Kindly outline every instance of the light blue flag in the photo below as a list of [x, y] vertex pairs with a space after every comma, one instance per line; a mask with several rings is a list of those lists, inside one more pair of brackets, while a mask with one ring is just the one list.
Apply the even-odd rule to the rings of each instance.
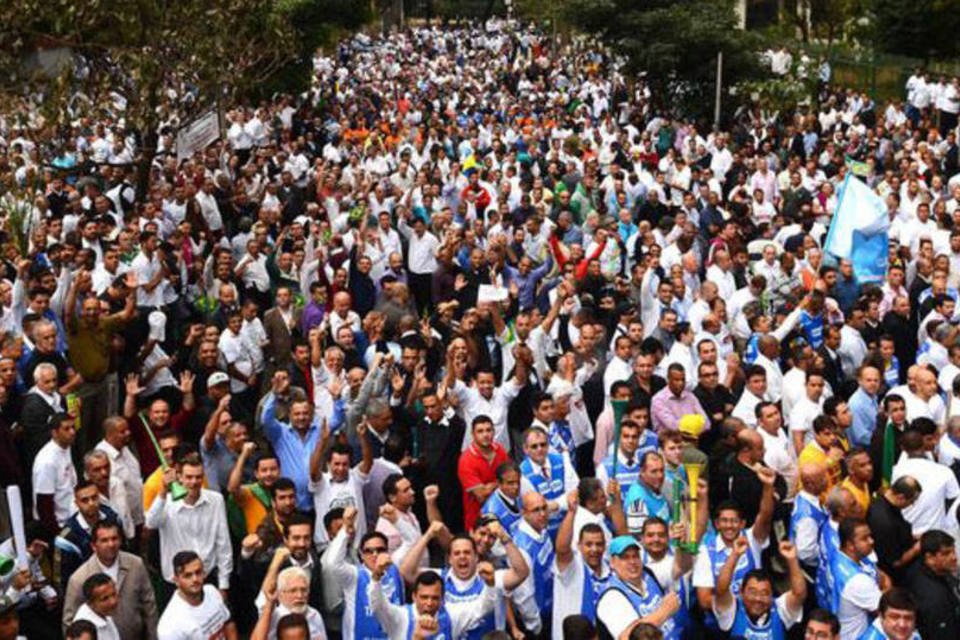
[[836, 257], [851, 260], [857, 280], [862, 283], [882, 281], [885, 277], [888, 261], [888, 232], [890, 221], [885, 203], [880, 197], [859, 179], [848, 173], [839, 191], [838, 202], [828, 233], [824, 249]]

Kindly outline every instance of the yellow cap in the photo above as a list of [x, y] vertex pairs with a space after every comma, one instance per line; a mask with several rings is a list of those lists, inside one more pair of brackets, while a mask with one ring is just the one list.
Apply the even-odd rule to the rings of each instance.
[[687, 414], [682, 416], [678, 424], [678, 428], [680, 432], [695, 439], [699, 437], [703, 431], [706, 424], [705, 418], [699, 414]]

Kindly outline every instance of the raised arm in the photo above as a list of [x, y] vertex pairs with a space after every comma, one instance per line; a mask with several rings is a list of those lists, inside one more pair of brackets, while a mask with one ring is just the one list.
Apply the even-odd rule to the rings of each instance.
[[322, 421], [321, 434], [316, 443], [310, 457], [309, 464], [310, 479], [317, 484], [323, 480], [323, 470], [327, 446], [329, 442], [329, 432], [326, 419]]
[[256, 449], [257, 445], [253, 442], [246, 442], [243, 446], [241, 452], [231, 470], [229, 475], [227, 489], [229, 494], [233, 496], [234, 500], [238, 502], [242, 499], [242, 488], [243, 472], [247, 461]]
[[745, 536], [740, 536], [734, 542], [733, 547], [728, 557], [722, 566], [718, 576], [715, 588], [713, 606], [717, 612], [729, 611], [735, 604], [735, 598], [731, 590], [731, 586], [738, 562], [745, 553], [749, 553], [749, 543]]
[[441, 522], [431, 522], [428, 528], [407, 551], [398, 567], [402, 577], [408, 585], [412, 585], [415, 581], [420, 572], [419, 564], [423, 554], [427, 549], [431, 540], [436, 539], [442, 529], [446, 529], [445, 525]]
[[761, 545], [769, 539], [775, 503], [774, 489], [774, 485], [776, 478], [776, 472], [766, 467], [758, 466], [756, 472], [763, 485], [763, 489], [758, 513], [752, 528], [754, 539]]
[[578, 505], [578, 490], [573, 490], [567, 494], [567, 509], [557, 534], [556, 541], [556, 553], [555, 557], [557, 568], [560, 572], [564, 571], [574, 559], [573, 540], [573, 533], [575, 516]]
[[780, 553], [788, 565], [789, 581], [790, 588], [786, 596], [786, 604], [792, 615], [802, 611], [804, 602], [807, 595], [807, 583], [800, 566], [795, 545], [789, 541], [781, 541], [779, 547]]
[[624, 509], [621, 490], [618, 480], [612, 478], [608, 481], [607, 488], [607, 493], [610, 499], [606, 509], [606, 514], [613, 526], [614, 531], [614, 535], [627, 535], [630, 533]]
[[[440, 490], [437, 485], [430, 485], [425, 488], [423, 492], [425, 501], [427, 518], [430, 523], [439, 522], [443, 525], [443, 518], [438, 505], [438, 498]], [[452, 539], [452, 534], [445, 526], [437, 535], [437, 542], [446, 552]]]
[[211, 451], [215, 444], [220, 418], [224, 411], [226, 411], [231, 398], [230, 394], [226, 394], [219, 402], [216, 408], [208, 420], [203, 434], [201, 440], [201, 446], [204, 451]]

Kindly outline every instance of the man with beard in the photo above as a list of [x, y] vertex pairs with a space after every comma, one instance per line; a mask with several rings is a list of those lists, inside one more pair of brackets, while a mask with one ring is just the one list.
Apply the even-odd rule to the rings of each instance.
[[[319, 559], [312, 549], [312, 522], [310, 518], [295, 512], [287, 520], [280, 545], [275, 548], [261, 586], [261, 590], [256, 599], [257, 609], [262, 609], [264, 605], [276, 591], [278, 586], [278, 576], [287, 569], [292, 567], [302, 571], [307, 583], [304, 598], [311, 606], [319, 611], [323, 604], [322, 590], [323, 578]], [[255, 579], [252, 584], [258, 584]]]
[[159, 621], [157, 629], [158, 640], [175, 640], [186, 637], [222, 637], [226, 640], [238, 640], [237, 630], [228, 609], [219, 591], [213, 586], [204, 584], [204, 563], [194, 551], [180, 551], [173, 559], [174, 579], [177, 589]]
[[307, 598], [309, 579], [305, 571], [297, 567], [287, 567], [276, 578], [276, 590], [267, 596], [258, 622], [251, 635], [252, 639], [265, 639], [269, 637], [279, 637], [277, 630], [280, 620], [289, 614], [296, 614], [304, 616], [308, 625], [310, 640], [326, 640], [327, 636], [320, 613], [308, 603]]

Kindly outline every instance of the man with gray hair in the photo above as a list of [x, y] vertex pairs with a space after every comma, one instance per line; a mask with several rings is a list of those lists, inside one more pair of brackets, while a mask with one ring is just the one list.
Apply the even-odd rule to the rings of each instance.
[[831, 570], [833, 559], [840, 551], [839, 524], [842, 520], [850, 518], [859, 519], [863, 518], [862, 508], [853, 493], [847, 489], [840, 486], [836, 486], [831, 489], [826, 498], [824, 505], [829, 517], [820, 529], [819, 544], [819, 559], [815, 584], [817, 603], [819, 607], [832, 610], [833, 576]]
[[33, 380], [34, 384], [23, 399], [23, 404], [20, 423], [23, 429], [24, 443], [24, 460], [34, 460], [37, 454], [50, 438], [50, 426], [48, 422], [50, 417], [64, 410], [64, 403], [57, 389], [57, 368], [51, 363], [40, 363], [33, 371]]
[[129, 541], [135, 538], [135, 528], [129, 506], [130, 502], [123, 485], [111, 472], [112, 466], [109, 458], [104, 451], [95, 449], [86, 453], [83, 458], [84, 478], [98, 488], [100, 504], [108, 507], [116, 513], [122, 525], [124, 535]]
[[[278, 624], [281, 618], [290, 614], [302, 615], [306, 618], [309, 628], [309, 636], [311, 640], [326, 640], [327, 636], [320, 613], [308, 604], [309, 588], [310, 579], [306, 571], [300, 567], [292, 566], [277, 572], [276, 568], [280, 563], [275, 560], [263, 583], [263, 589], [266, 599], [260, 611], [260, 617], [252, 633], [250, 638], [275, 638]], [[278, 556], [282, 555], [278, 549]], [[280, 550], [286, 550], [284, 546]]]

